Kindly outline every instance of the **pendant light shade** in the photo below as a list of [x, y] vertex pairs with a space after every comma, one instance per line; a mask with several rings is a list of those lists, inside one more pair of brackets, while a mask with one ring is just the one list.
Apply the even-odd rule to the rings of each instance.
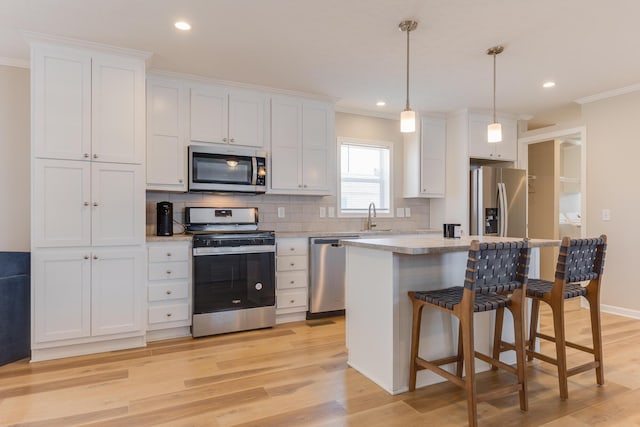
[[417, 26], [417, 21], [405, 20], [400, 23], [399, 27], [401, 31], [406, 31], [407, 35], [407, 56], [406, 79], [406, 103], [405, 110], [401, 114], [400, 121], [401, 119], [401, 132], [406, 133], [415, 132], [416, 124], [416, 113], [410, 108], [409, 101], [409, 70], [410, 34]]
[[496, 55], [500, 54], [504, 50], [504, 46], [495, 46], [488, 49], [487, 54], [493, 56], [493, 122], [488, 125], [487, 132], [487, 139], [488, 143], [496, 143], [502, 141], [502, 129], [501, 124], [497, 122], [496, 117], [496, 109], [495, 105], [496, 95]]

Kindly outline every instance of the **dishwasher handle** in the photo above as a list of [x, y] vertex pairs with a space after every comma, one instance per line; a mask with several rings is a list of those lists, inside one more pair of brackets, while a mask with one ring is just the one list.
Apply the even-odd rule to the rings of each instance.
[[340, 247], [344, 246], [340, 243], [340, 240], [345, 239], [352, 239], [360, 237], [358, 236], [345, 236], [338, 238], [332, 237], [334, 238], [311, 238], [311, 242], [310, 240], [311, 245], [330, 245], [334, 247]]

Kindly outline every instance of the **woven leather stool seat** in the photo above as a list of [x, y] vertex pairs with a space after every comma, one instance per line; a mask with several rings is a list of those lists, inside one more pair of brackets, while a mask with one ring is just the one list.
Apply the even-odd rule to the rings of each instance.
[[[545, 294], [550, 293], [553, 287], [554, 282], [537, 279], [529, 279], [527, 286], [527, 296], [532, 297], [543, 298]], [[578, 283], [567, 283], [563, 290], [563, 298], [568, 299], [587, 295], [587, 289]]]
[[[527, 387], [525, 371], [524, 306], [530, 251], [528, 241], [492, 243], [482, 243], [473, 240], [468, 254], [464, 285], [426, 291], [412, 291], [408, 293], [413, 305], [413, 310], [409, 391], [415, 391], [418, 371], [426, 369], [465, 389], [467, 398], [468, 420], [470, 426], [477, 426], [477, 401], [483, 399], [495, 399], [502, 395], [518, 392], [521, 411], [528, 409]], [[508, 309], [513, 313], [516, 356], [517, 362], [515, 367], [506, 364], [497, 359], [476, 351], [474, 345], [474, 313]], [[421, 357], [419, 353], [422, 313], [423, 307], [431, 307], [451, 314], [459, 319], [458, 351], [456, 355], [430, 360]], [[502, 384], [481, 395], [477, 395], [475, 381], [475, 362], [476, 358], [502, 369], [517, 377], [516, 384]], [[452, 363], [456, 363], [456, 373], [451, 372], [440, 367]]]
[[[414, 297], [418, 299], [434, 305], [452, 310], [454, 306], [460, 304], [462, 300], [464, 287], [453, 287], [441, 290], [415, 292]], [[494, 310], [507, 307], [512, 303], [508, 296], [492, 293], [483, 293], [477, 294], [473, 303], [473, 312], [482, 312]]]

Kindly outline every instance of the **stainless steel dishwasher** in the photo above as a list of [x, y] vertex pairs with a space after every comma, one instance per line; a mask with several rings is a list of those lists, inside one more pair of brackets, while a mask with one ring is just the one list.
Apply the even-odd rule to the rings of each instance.
[[333, 315], [344, 314], [345, 308], [345, 266], [346, 248], [340, 243], [340, 239], [348, 239], [355, 238], [359, 236], [342, 236], [338, 237], [310, 237], [310, 282], [308, 319]]

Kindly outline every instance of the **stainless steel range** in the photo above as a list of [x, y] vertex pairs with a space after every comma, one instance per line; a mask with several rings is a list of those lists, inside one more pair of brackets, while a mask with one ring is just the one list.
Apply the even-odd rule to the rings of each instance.
[[273, 231], [258, 231], [258, 208], [231, 208], [187, 207], [185, 211], [185, 231], [194, 234], [193, 241], [193, 316], [192, 335], [195, 337], [275, 326], [275, 236]]

